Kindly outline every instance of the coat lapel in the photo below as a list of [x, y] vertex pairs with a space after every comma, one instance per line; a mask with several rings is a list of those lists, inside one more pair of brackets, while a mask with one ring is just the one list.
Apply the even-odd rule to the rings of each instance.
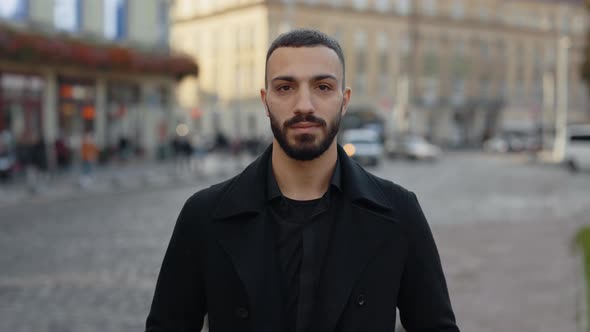
[[281, 323], [282, 305], [279, 277], [277, 268], [272, 226], [263, 212], [253, 216], [237, 216], [224, 222], [220, 222], [215, 225], [215, 234], [220, 244], [232, 260], [236, 273], [242, 282], [248, 298], [251, 318], [257, 331], [278, 331]]
[[396, 214], [390, 201], [362, 168], [341, 153], [339, 148], [339, 154], [344, 182], [344, 190], [341, 207], [332, 227], [329, 249], [326, 257], [320, 283], [316, 313], [312, 331], [317, 332], [326, 332], [334, 330], [345, 307], [350, 300], [356, 280], [381, 246], [390, 238], [393, 224], [396, 220]]
[[224, 193], [217, 206], [213, 215], [214, 219], [213, 227], [215, 236], [232, 261], [236, 272], [242, 282], [248, 296], [252, 325], [256, 331], [282, 331], [282, 303], [280, 291], [280, 282], [274, 244], [274, 233], [265, 208], [266, 187], [262, 184], [266, 183], [266, 174], [270, 148], [265, 153], [247, 168], [244, 172], [234, 179], [228, 190]]
[[316, 332], [322, 332], [333, 331], [337, 324], [338, 320], [350, 298], [355, 282], [378, 249], [388, 238], [391, 233], [391, 222], [359, 206], [349, 205], [343, 207], [333, 225], [331, 244], [326, 258], [320, 283], [317, 310], [317, 318], [314, 325]]

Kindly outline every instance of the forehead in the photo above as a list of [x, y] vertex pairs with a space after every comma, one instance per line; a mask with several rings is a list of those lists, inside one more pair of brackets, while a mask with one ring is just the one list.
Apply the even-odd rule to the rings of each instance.
[[267, 64], [268, 77], [269, 81], [278, 76], [291, 76], [297, 79], [307, 77], [311, 77], [322, 74], [330, 74], [341, 80], [343, 73], [342, 63], [334, 50], [324, 46], [315, 46], [313, 47], [281, 47], [276, 49], [270, 56]]

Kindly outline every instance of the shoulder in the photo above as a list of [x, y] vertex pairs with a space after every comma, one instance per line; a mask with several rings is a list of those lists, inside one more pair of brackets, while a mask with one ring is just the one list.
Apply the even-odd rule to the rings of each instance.
[[389, 202], [393, 208], [393, 217], [407, 227], [413, 228], [418, 224], [426, 223], [426, 220], [416, 194], [412, 191], [390, 180], [379, 177], [367, 171], [365, 171], [370, 179], [380, 190], [389, 201]]
[[395, 207], [400, 207], [407, 204], [407, 200], [414, 194], [411, 190], [409, 190], [402, 186], [390, 180], [382, 178], [371, 173], [363, 169], [367, 175], [380, 190], [384, 193], [386, 197], [390, 199], [391, 204]]
[[233, 184], [238, 176], [235, 176], [227, 180], [210, 186], [210, 187], [199, 190], [190, 196], [185, 202], [181, 213], [193, 216], [209, 217], [214, 207], [223, 195]]

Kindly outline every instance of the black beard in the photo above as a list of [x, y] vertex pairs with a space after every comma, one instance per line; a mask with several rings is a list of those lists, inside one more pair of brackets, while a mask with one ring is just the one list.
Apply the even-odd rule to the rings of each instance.
[[[322, 119], [317, 117], [312, 114], [299, 114], [288, 120], [281, 126], [273, 115], [273, 114], [267, 103], [267, 109], [269, 114], [271, 129], [275, 138], [284, 152], [292, 159], [300, 161], [308, 161], [316, 159], [324, 153], [332, 144], [339, 130], [342, 114], [343, 103], [341, 106], [337, 116], [329, 125]], [[293, 145], [289, 144], [286, 134], [288, 128], [300, 122], [309, 122], [318, 124], [325, 130], [327, 127], [328, 132], [324, 139], [317, 144], [313, 144], [316, 135], [306, 134], [302, 134], [296, 137], [297, 143]]]

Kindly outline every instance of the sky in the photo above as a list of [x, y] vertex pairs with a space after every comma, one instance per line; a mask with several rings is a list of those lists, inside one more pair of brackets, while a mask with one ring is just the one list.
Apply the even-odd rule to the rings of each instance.
[[[77, 0], [55, 0], [54, 16], [54, 20], [57, 29], [71, 31], [76, 29], [77, 22], [76, 17], [77, 12], [76, 5]], [[122, 6], [125, 0], [104, 0], [105, 12], [112, 14], [104, 16], [104, 32], [106, 37], [111, 38], [115, 38], [117, 33], [116, 29], [117, 11], [117, 7]], [[26, 0], [0, 0], [0, 18], [10, 19], [20, 15], [16, 13], [23, 12]]]
[[19, 6], [19, 4], [24, 1], [18, 0], [1, 0], [0, 3], [0, 17], [5, 18], [11, 16], [18, 10]]

